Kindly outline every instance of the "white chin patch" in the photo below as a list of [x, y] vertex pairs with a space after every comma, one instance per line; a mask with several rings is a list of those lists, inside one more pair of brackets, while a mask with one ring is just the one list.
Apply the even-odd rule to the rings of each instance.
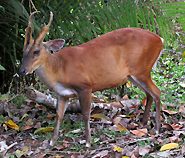
[[30, 71], [32, 72], [28, 72], [24, 75], [27, 75], [33, 73], [34, 70]]

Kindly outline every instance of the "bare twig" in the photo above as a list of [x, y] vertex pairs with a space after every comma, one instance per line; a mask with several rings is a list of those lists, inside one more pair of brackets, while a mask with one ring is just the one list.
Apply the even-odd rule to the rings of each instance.
[[[137, 141], [142, 141], [150, 139], [151, 138], [143, 138], [141, 139], [137, 139], [132, 141], [128, 140], [130, 141], [125, 141], [121, 143], [115, 144], [118, 145], [123, 145], [139, 142]], [[116, 139], [117, 139], [117, 138], [116, 137]]]
[[116, 139], [115, 138], [111, 136], [106, 133], [103, 132], [106, 136], [112, 139]]
[[108, 139], [104, 141], [100, 142], [100, 144], [106, 144], [104, 143], [115, 141], [115, 138], [110, 138], [112, 139]]
[[7, 100], [7, 102], [11, 101], [12, 100], [18, 96], [20, 95], [20, 93], [24, 90], [22, 89], [19, 93]]
[[32, 0], [30, 0], [30, 1], [32, 5], [35, 10], [36, 12], [37, 10]]

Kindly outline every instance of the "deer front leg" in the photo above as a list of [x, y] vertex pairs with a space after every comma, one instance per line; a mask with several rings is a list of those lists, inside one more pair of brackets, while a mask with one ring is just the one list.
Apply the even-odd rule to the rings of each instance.
[[58, 137], [58, 134], [61, 122], [63, 118], [63, 116], [67, 107], [68, 98], [63, 97], [58, 95], [57, 98], [57, 105], [56, 109], [57, 119], [56, 124], [54, 130], [53, 136], [50, 142], [50, 146], [54, 146], [55, 143]]
[[80, 91], [79, 95], [79, 99], [82, 113], [84, 122], [85, 122], [85, 129], [86, 143], [86, 147], [89, 148], [91, 147], [91, 139], [90, 124], [89, 122], [90, 118], [91, 101], [91, 89], [86, 89], [88, 90], [84, 90]]

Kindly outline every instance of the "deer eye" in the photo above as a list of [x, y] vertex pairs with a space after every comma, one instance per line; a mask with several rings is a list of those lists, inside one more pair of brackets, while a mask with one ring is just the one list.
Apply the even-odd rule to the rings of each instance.
[[38, 55], [40, 52], [40, 50], [35, 50], [37, 51], [34, 51], [33, 55]]

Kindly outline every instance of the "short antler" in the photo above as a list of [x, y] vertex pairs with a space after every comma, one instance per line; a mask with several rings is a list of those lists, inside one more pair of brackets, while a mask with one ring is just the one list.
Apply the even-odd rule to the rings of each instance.
[[31, 14], [29, 18], [28, 25], [28, 27], [26, 29], [25, 39], [24, 44], [24, 49], [23, 50], [25, 51], [28, 45], [33, 43], [34, 41], [32, 37], [32, 32], [33, 30], [31, 24], [32, 26], [32, 18], [34, 14], [39, 12], [41, 11], [36, 11], [32, 13]]
[[48, 28], [49, 28], [52, 22], [53, 18], [53, 14], [50, 10], [50, 19], [48, 25], [44, 26]]
[[42, 29], [40, 33], [35, 42], [35, 43], [39, 44], [38, 45], [42, 43], [45, 37], [45, 36], [49, 30], [49, 28], [51, 24], [53, 18], [53, 14], [54, 13], [50, 12], [50, 19], [48, 25], [45, 25]]

